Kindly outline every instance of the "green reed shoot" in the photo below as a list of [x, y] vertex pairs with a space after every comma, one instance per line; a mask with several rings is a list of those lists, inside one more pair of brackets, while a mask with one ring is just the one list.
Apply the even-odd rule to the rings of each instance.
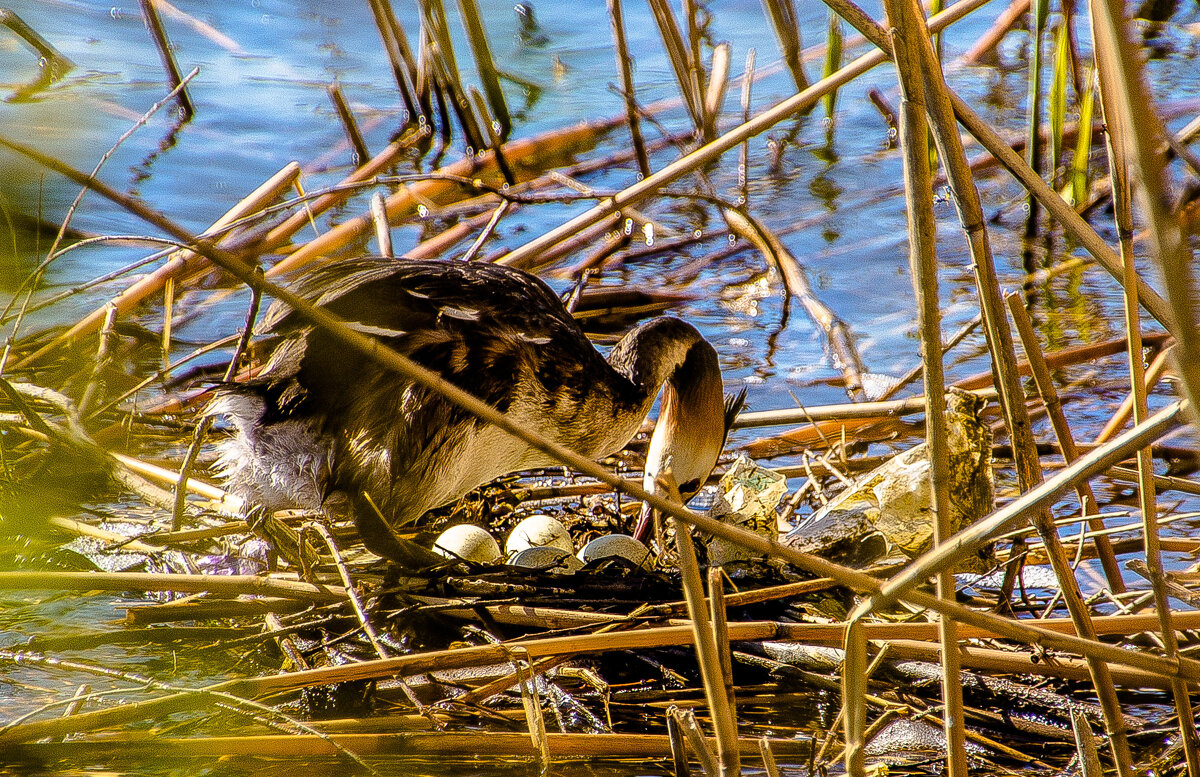
[[1068, 41], [1069, 31], [1064, 17], [1063, 23], [1059, 25], [1056, 35], [1056, 50], [1051, 84], [1049, 108], [1051, 128], [1050, 179], [1052, 183], [1057, 176], [1058, 166], [1062, 156], [1063, 144], [1063, 136], [1067, 106], [1067, 86], [1071, 76], [1071, 67]]
[[[844, 34], [840, 18], [834, 11], [830, 10], [826, 54], [823, 72], [823, 78], [828, 78], [841, 67]], [[821, 99], [831, 126], [833, 121], [837, 95], [837, 89], [830, 91]]]
[[1070, 198], [1072, 203], [1078, 210], [1086, 201], [1089, 189], [1088, 174], [1093, 122], [1095, 87], [1094, 73], [1090, 70], [1083, 80], [1084, 88], [1081, 96], [1076, 145], [1070, 169]]

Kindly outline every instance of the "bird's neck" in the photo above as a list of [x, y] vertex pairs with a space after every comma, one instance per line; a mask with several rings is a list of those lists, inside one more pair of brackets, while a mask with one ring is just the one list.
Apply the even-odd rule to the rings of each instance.
[[[714, 351], [693, 326], [677, 318], [663, 317], [643, 323], [625, 335], [609, 353], [608, 360], [613, 369], [631, 381], [641, 401], [651, 401], [665, 381], [691, 383], [699, 382], [715, 369], [718, 383], [720, 379]], [[680, 370], [693, 374], [687, 376], [679, 375]]]

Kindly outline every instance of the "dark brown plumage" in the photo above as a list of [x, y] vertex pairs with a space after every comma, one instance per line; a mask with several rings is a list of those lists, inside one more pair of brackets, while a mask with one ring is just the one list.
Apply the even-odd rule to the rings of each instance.
[[[713, 467], [725, 439], [729, 420], [715, 351], [692, 326], [676, 318], [658, 318], [639, 325], [614, 346], [605, 361], [547, 285], [524, 272], [489, 264], [363, 258], [334, 263], [301, 281], [296, 292], [533, 429], [589, 457], [598, 458], [621, 449], [636, 432], [665, 381], [664, 405], [676, 406], [671, 424], [660, 424], [652, 448], [662, 460], [670, 460], [677, 479], [693, 494]], [[364, 541], [373, 551], [403, 562], [407, 557], [389, 526], [404, 525], [500, 475], [555, 463], [543, 454], [347, 347], [277, 303], [262, 324], [277, 340], [271, 359], [257, 379], [220, 388], [211, 411], [230, 418], [234, 433], [222, 447], [220, 467], [232, 491], [263, 508], [349, 506]]]

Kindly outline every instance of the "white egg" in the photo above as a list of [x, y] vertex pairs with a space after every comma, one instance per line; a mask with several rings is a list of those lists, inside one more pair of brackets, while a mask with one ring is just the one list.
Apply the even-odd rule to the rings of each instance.
[[508, 562], [510, 566], [524, 568], [558, 574], [572, 574], [583, 566], [582, 562], [569, 552], [557, 547], [542, 546], [524, 549], [513, 555]]
[[536, 514], [526, 518], [516, 525], [506, 541], [505, 550], [509, 557], [525, 549], [539, 547], [558, 547], [568, 553], [574, 553], [574, 546], [568, 531], [562, 523], [550, 516], [542, 514]]
[[624, 535], [610, 534], [597, 537], [586, 544], [577, 555], [580, 561], [586, 564], [590, 562], [609, 558], [620, 557], [643, 569], [651, 569], [653, 565], [653, 559], [647, 546], [630, 536]]
[[478, 526], [467, 524], [458, 524], [447, 529], [437, 539], [434, 546], [434, 551], [449, 558], [459, 558], [469, 561], [486, 564], [498, 561], [501, 556], [499, 545], [489, 532]]

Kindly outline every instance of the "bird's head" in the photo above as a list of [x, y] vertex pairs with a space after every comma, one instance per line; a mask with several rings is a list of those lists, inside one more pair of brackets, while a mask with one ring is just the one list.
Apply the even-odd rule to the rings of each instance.
[[[660, 475], [669, 470], [684, 502], [695, 495], [705, 483], [712, 471], [725, 444], [730, 426], [743, 404], [745, 391], [728, 398], [724, 396], [722, 379], [716, 352], [709, 343], [700, 339], [688, 349], [686, 357], [664, 383], [660, 404], [660, 411], [648, 448], [643, 487], [653, 493], [664, 493], [658, 482]], [[641, 540], [648, 524], [649, 511], [645, 508], [634, 535]]]

